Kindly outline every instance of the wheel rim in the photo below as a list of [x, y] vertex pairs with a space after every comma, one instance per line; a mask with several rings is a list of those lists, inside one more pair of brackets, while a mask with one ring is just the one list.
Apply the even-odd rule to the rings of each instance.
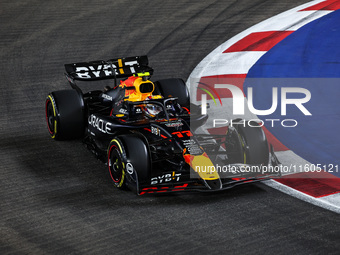
[[53, 136], [55, 133], [55, 125], [56, 117], [55, 119], [54, 109], [52, 103], [50, 99], [49, 98], [46, 102], [46, 119], [49, 133]]
[[118, 183], [121, 181], [123, 173], [124, 168], [124, 164], [122, 160], [121, 155], [116, 145], [112, 145], [110, 148], [109, 155], [109, 169], [112, 180], [116, 183]]

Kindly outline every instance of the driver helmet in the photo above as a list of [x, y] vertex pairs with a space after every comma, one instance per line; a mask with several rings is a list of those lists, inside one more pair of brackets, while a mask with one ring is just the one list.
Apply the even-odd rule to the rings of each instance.
[[161, 106], [153, 104], [147, 104], [145, 107], [145, 112], [147, 116], [154, 118], [163, 110]]

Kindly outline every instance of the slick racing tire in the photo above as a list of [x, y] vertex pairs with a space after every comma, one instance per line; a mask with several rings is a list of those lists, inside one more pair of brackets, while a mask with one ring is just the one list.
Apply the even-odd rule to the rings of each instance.
[[77, 91], [73, 90], [62, 90], [53, 92], [48, 95], [45, 103], [45, 107], [46, 119], [49, 133], [51, 137], [57, 140], [68, 140], [80, 138], [84, 135], [85, 125], [85, 117], [84, 102], [82, 97]]
[[176, 78], [171, 78], [167, 79], [161, 80], [155, 82], [155, 93], [157, 93], [161, 94], [164, 98], [171, 97], [177, 97], [178, 99], [178, 103], [183, 107], [190, 107], [190, 97], [189, 92], [184, 81], [182, 79]]
[[263, 165], [267, 166], [269, 161], [269, 149], [267, 140], [263, 130], [258, 123], [254, 121], [245, 122], [245, 126], [242, 124], [238, 124], [234, 125], [238, 132], [243, 149], [243, 161], [245, 161], [241, 163], [256, 165]]
[[143, 184], [150, 181], [151, 162], [149, 148], [148, 148], [146, 140], [139, 136], [134, 134], [130, 134], [126, 135], [122, 135], [118, 136], [111, 141], [108, 147], [108, 163], [109, 173], [114, 183], [117, 188], [124, 188], [128, 187], [131, 189], [138, 189], [138, 185]]

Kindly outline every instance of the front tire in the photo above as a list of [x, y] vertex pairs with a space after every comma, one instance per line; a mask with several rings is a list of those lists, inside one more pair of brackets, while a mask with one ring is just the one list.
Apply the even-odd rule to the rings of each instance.
[[247, 125], [243, 126], [243, 124], [239, 124], [235, 125], [236, 128], [239, 134], [243, 149], [243, 163], [247, 164], [258, 165], [262, 165], [267, 166], [269, 161], [269, 149], [267, 140], [263, 130], [258, 123], [254, 121], [250, 121]]
[[125, 185], [126, 163], [127, 163], [125, 151], [122, 143], [120, 139], [117, 138], [112, 140], [109, 145], [108, 152], [108, 167], [110, 176], [114, 183], [115, 187], [119, 188], [123, 188], [127, 185]]
[[144, 184], [150, 182], [151, 170], [151, 165], [150, 152], [147, 143], [147, 141], [140, 136], [135, 134], [119, 135], [111, 141], [108, 147], [108, 165], [110, 176], [114, 183], [115, 187], [119, 188], [123, 188], [128, 187], [132, 189], [138, 189], [138, 185]]

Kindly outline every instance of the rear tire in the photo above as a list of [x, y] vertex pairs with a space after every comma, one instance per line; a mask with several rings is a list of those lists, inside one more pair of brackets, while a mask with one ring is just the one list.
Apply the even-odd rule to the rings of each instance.
[[82, 97], [77, 91], [73, 90], [62, 90], [53, 92], [48, 95], [45, 104], [45, 108], [46, 118], [49, 134], [50, 132], [51, 137], [57, 140], [69, 140], [73, 139], [80, 138], [84, 135], [85, 125], [85, 117], [84, 102]]
[[178, 103], [183, 107], [190, 107], [190, 97], [189, 92], [184, 81], [182, 79], [176, 78], [169, 78], [171, 79], [167, 79], [156, 81], [155, 84], [155, 93], [159, 93], [160, 94], [165, 98], [170, 97], [177, 97], [178, 99]]

